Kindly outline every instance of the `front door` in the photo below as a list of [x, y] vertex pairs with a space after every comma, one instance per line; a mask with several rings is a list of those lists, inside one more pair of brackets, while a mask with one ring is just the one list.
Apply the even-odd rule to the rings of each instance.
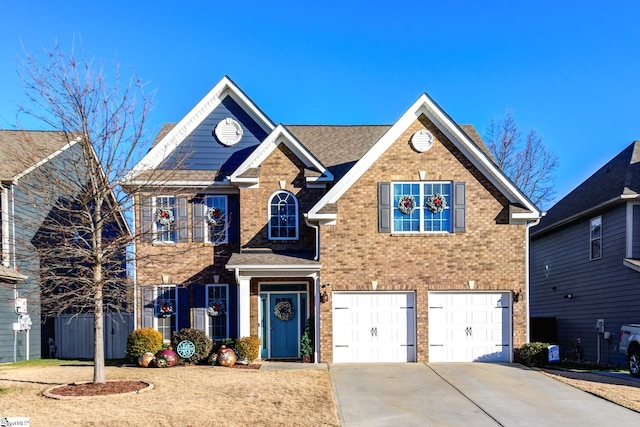
[[299, 356], [300, 322], [300, 317], [298, 299], [299, 294], [295, 293], [287, 294], [274, 293], [270, 295], [270, 356], [274, 358], [296, 358]]

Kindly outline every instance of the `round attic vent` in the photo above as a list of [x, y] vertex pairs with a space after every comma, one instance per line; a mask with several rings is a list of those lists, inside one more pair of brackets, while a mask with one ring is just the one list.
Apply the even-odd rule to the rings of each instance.
[[241, 126], [238, 122], [231, 118], [225, 118], [218, 123], [214, 131], [214, 133], [219, 142], [227, 146], [233, 145], [240, 141], [243, 134], [243, 130]]
[[429, 131], [425, 129], [421, 129], [414, 134], [411, 139], [411, 144], [414, 149], [419, 152], [424, 152], [428, 150], [432, 147], [434, 141], [434, 137]]

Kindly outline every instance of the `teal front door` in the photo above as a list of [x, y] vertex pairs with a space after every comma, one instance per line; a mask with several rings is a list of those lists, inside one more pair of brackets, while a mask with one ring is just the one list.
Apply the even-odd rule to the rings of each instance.
[[274, 294], [270, 294], [270, 355], [274, 358], [296, 358], [300, 355], [298, 350], [300, 335], [299, 327], [300, 323], [299, 318], [298, 293], [286, 294]]

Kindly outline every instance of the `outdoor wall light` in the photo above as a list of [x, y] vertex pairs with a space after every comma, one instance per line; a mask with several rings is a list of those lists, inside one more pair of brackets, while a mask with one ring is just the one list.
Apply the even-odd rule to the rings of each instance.
[[513, 302], [515, 303], [519, 302], [520, 297], [522, 290], [520, 289], [516, 291], [513, 291]]
[[574, 296], [570, 293], [565, 295], [564, 294], [564, 298], [568, 299], [572, 299], [573, 297]]
[[324, 303], [328, 302], [328, 296], [326, 288], [330, 286], [330, 284], [325, 284], [321, 286], [322, 290], [322, 292], [320, 295], [320, 302], [322, 303]]

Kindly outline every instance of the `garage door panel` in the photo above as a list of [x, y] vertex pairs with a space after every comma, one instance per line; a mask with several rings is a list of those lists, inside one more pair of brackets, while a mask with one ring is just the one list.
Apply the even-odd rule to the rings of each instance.
[[[398, 362], [415, 361], [415, 320], [414, 295], [410, 293], [334, 293], [333, 306], [334, 363], [352, 362]], [[342, 311], [353, 313], [352, 317], [345, 316]]]
[[508, 307], [509, 297], [508, 293], [499, 293], [465, 292], [449, 293], [429, 293], [429, 358], [430, 362], [441, 361], [463, 362], [474, 361], [510, 361], [510, 320], [511, 312]]

